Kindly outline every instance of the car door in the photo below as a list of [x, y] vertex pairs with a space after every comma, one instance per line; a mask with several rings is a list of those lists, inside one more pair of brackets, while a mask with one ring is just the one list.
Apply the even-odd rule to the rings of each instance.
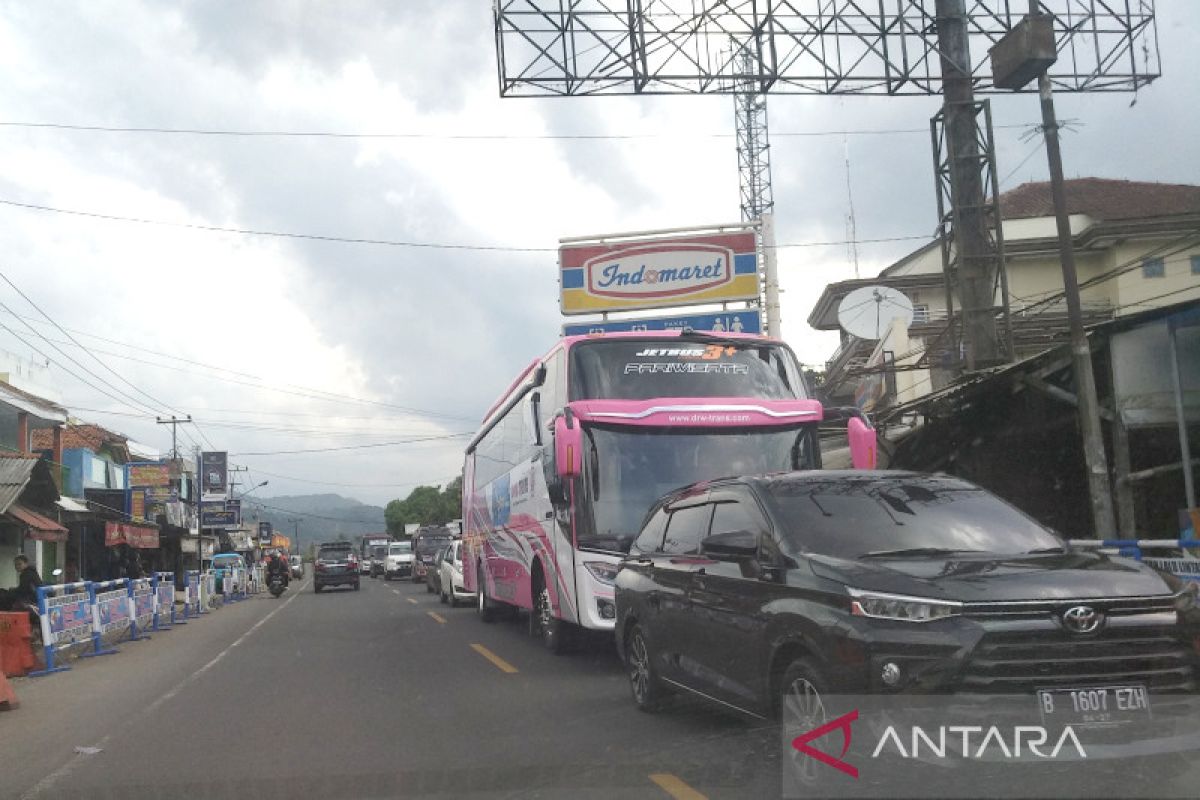
[[[692, 573], [688, 596], [688, 635], [695, 643], [696, 675], [702, 684], [696, 688], [719, 699], [752, 710], [759, 702], [757, 674], [761, 672], [767, 614], [763, 607], [773, 594], [771, 581], [764, 580], [757, 550], [743, 559], [724, 553], [718, 555], [705, 552], [702, 546], [703, 561]], [[709, 536], [750, 534], [744, 538], [758, 547], [768, 530], [766, 518], [751, 493], [738, 487], [712, 491], [712, 513]]]
[[671, 505], [661, 551], [653, 556], [651, 568], [658, 593], [656, 621], [650, 633], [652, 647], [662, 654], [665, 665], [663, 674], [688, 686], [697, 686], [696, 667], [704, 660], [695, 652], [705, 644], [695, 639], [689, 618], [688, 597], [694, 572], [703, 563], [699, 555], [699, 543], [707, 534], [712, 509], [706, 492]]

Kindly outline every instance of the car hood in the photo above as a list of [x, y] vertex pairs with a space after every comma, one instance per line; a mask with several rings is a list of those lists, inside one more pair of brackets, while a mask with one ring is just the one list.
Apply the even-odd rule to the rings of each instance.
[[814, 573], [859, 589], [965, 602], [992, 602], [1022, 600], [1096, 599], [1174, 594], [1165, 580], [1151, 568], [1132, 560], [1089, 551], [1073, 551], [1064, 554], [989, 556], [968, 555], [930, 558], [877, 559], [864, 561], [814, 557], [810, 560]]

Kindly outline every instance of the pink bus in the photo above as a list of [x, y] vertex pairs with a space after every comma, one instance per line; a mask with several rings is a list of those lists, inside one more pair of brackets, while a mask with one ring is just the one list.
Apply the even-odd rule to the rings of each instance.
[[[668, 491], [698, 481], [733, 475], [821, 468], [817, 426], [825, 417], [821, 404], [810, 397], [794, 354], [781, 341], [750, 335], [701, 333], [686, 330], [603, 334], [562, 338], [548, 353], [525, 368], [485, 416], [482, 426], [465, 451], [463, 494], [464, 544], [463, 572], [467, 590], [476, 592], [479, 617], [488, 622], [504, 607], [530, 610], [531, 624], [549, 649], [560, 653], [574, 628], [613, 630], [615, 619], [613, 579], [651, 504]], [[874, 466], [874, 431], [854, 416], [848, 426], [855, 467]]]

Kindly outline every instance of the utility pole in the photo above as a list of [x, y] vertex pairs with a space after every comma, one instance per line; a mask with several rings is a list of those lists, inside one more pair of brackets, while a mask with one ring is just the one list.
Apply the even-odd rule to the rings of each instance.
[[[1046, 146], [1059, 243], [1061, 265], [1070, 332], [1071, 350], [1094, 526], [1098, 539], [1113, 539], [1116, 535], [1108, 467], [1099, 412], [1099, 406], [1091, 353], [1082, 318], [1080, 297], [1070, 224], [1067, 212], [1059, 137], [1051, 83], [1048, 73], [1043, 71], [1038, 78], [1043, 132]], [[1036, 0], [1033, 1], [1032, 13], [1036, 13]]]
[[183, 418], [178, 418], [172, 415], [168, 418], [156, 417], [156, 424], [168, 424], [172, 426], [172, 460], [178, 460], [177, 437], [177, 428], [178, 424], [193, 423], [190, 414]]
[[1047, 154], [1070, 336], [1070, 345], [1080, 426], [1094, 530], [1099, 539], [1113, 539], [1116, 535], [1111, 488], [1090, 347], [1082, 319], [1080, 295], [1069, 220], [1065, 196], [1061, 150], [1049, 68], [1057, 59], [1052, 16], [1040, 13], [1038, 0], [1029, 0], [1029, 12], [1022, 22], [991, 49], [992, 68], [996, 85], [1002, 88], [1020, 89], [1036, 76], [1038, 83], [1043, 132]]
[[948, 153], [958, 271], [956, 278], [962, 315], [962, 328], [967, 370], [973, 370], [992, 365], [999, 361], [992, 269], [996, 256], [988, 235], [983, 184], [980, 168], [981, 156], [976, 131], [968, 26], [969, 22], [964, 0], [937, 0], [935, 14], [943, 87], [946, 146]]

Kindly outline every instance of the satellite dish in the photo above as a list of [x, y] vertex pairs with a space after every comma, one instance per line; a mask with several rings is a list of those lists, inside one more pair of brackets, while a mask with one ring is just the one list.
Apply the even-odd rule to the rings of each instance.
[[852, 291], [840, 303], [837, 316], [840, 327], [848, 333], [861, 339], [872, 340], [880, 339], [890, 328], [894, 320], [901, 318], [906, 329], [911, 325], [914, 314], [912, 303], [901, 291], [883, 286], [867, 286]]

